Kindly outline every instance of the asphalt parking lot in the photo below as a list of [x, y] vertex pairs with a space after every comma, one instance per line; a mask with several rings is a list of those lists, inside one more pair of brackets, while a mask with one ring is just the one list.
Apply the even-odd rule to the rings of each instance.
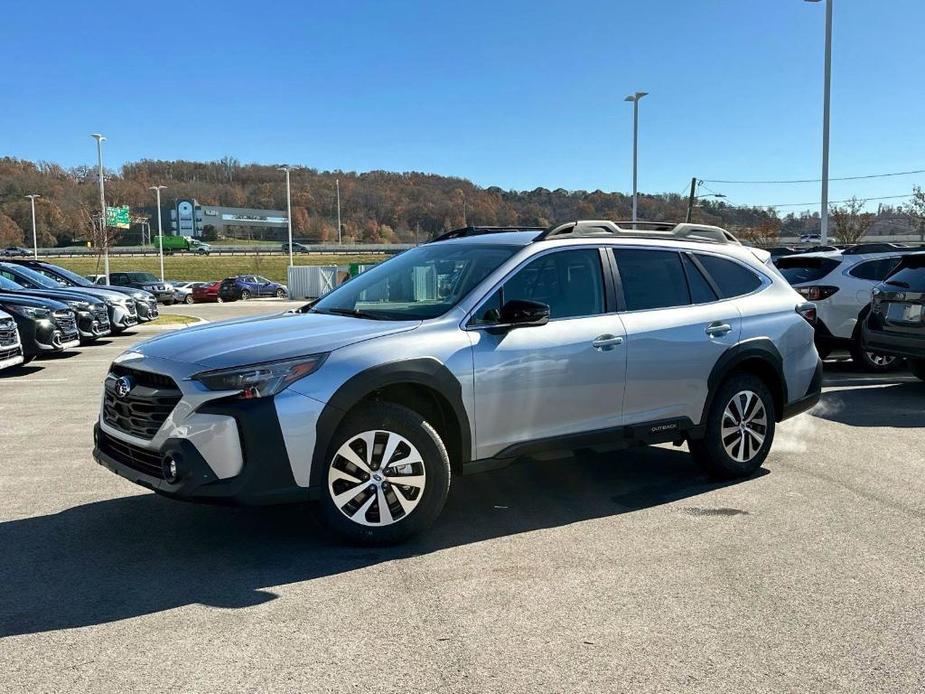
[[[815, 411], [783, 424], [765, 471], [746, 481], [720, 485], [699, 474], [683, 449], [664, 447], [523, 464], [454, 481], [446, 510], [432, 531], [397, 549], [341, 548], [323, 536], [304, 508], [232, 509], [191, 505], [162, 499], [104, 470], [91, 459], [91, 434], [103, 377], [112, 358], [135, 342], [159, 332], [155, 324], [54, 359], [35, 362], [18, 375], [0, 377], [3, 454], [0, 458], [0, 691], [281, 691], [612, 692], [684, 691], [915, 692], [925, 688], [925, 383], [903, 372], [881, 377], [856, 373], [843, 363], [829, 363], [823, 400]], [[274, 310], [298, 304], [257, 301], [165, 309], [211, 320]]]

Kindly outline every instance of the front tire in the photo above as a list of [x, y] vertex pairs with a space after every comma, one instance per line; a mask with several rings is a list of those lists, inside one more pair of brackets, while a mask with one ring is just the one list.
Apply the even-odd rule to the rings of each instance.
[[704, 439], [689, 441], [689, 448], [694, 459], [714, 477], [728, 479], [750, 476], [765, 462], [774, 438], [776, 416], [773, 397], [763, 380], [750, 373], [738, 373], [727, 379], [716, 392], [706, 419], [706, 429]]
[[187, 304], [193, 304], [194, 300], [192, 295], [187, 295], [184, 299], [184, 303]]
[[286, 296], [286, 291], [281, 288], [276, 291], [276, 297], [279, 298], [285, 298]]
[[925, 359], [920, 359], [912, 360], [911, 358], [908, 362], [911, 372], [918, 378], [925, 381]]
[[249, 299], [251, 295], [249, 291], [249, 290], [244, 289], [243, 291], [242, 289], [240, 296], [241, 300], [245, 301]]
[[379, 403], [359, 407], [347, 415], [334, 436], [323, 466], [322, 495], [319, 507], [321, 521], [330, 529], [349, 542], [367, 545], [386, 545], [398, 543], [430, 526], [443, 508], [450, 486], [450, 466], [447, 451], [436, 430], [416, 412], [396, 404]]

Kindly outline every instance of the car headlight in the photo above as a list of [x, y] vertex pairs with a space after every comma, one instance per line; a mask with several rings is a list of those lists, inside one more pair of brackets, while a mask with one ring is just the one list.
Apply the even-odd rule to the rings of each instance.
[[10, 305], [9, 309], [23, 316], [34, 319], [45, 319], [50, 317], [51, 311], [43, 307], [35, 306]]
[[90, 303], [86, 301], [81, 301], [69, 301], [67, 302], [70, 308], [74, 310], [81, 311], [88, 311], [90, 308]]
[[240, 391], [240, 397], [247, 399], [273, 396], [294, 382], [316, 371], [323, 363], [328, 354], [315, 354], [296, 358], [203, 372], [194, 375], [190, 377], [212, 391]]
[[134, 300], [143, 302], [148, 300], [148, 299], [153, 297], [147, 292], [137, 291], [139, 292], [135, 292], [131, 295]]

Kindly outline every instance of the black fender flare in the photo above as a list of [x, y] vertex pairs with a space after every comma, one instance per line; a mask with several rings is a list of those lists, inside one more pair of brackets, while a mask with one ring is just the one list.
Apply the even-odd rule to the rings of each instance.
[[460, 448], [461, 464], [471, 461], [471, 424], [462, 399], [462, 387], [459, 381], [445, 365], [433, 358], [419, 358], [378, 365], [356, 373], [341, 385], [329, 399], [317, 421], [310, 479], [310, 486], [319, 489], [323, 481], [320, 477], [331, 441], [339, 425], [352, 408], [372, 393], [389, 385], [410, 384], [423, 386], [436, 391], [448, 402], [456, 418], [460, 433], [461, 444]]
[[764, 338], [758, 338], [740, 343], [728, 349], [716, 362], [708, 378], [708, 394], [702, 411], [700, 425], [704, 426], [716, 392], [720, 384], [738, 367], [746, 361], [759, 360], [771, 367], [777, 376], [779, 390], [777, 394], [780, 398], [776, 414], [779, 420], [789, 400], [787, 384], [783, 368], [783, 359], [775, 344], [768, 339]]

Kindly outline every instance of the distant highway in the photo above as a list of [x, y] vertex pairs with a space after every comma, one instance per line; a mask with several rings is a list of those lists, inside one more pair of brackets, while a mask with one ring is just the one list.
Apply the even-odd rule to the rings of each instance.
[[[293, 253], [295, 256], [312, 255], [393, 255], [414, 247], [414, 244], [318, 244], [309, 246], [309, 251]], [[267, 255], [287, 255], [288, 251], [282, 251], [279, 245], [253, 246], [217, 246], [213, 246], [209, 255], [233, 255], [244, 256]], [[97, 255], [99, 249], [82, 246], [72, 246], [55, 248], [38, 248], [38, 255], [45, 257], [77, 257]], [[159, 255], [157, 247], [149, 246], [116, 246], [110, 249], [110, 256], [146, 256]], [[192, 251], [175, 251], [174, 255], [196, 255]], [[165, 255], [171, 255], [170, 251], [165, 251]]]

